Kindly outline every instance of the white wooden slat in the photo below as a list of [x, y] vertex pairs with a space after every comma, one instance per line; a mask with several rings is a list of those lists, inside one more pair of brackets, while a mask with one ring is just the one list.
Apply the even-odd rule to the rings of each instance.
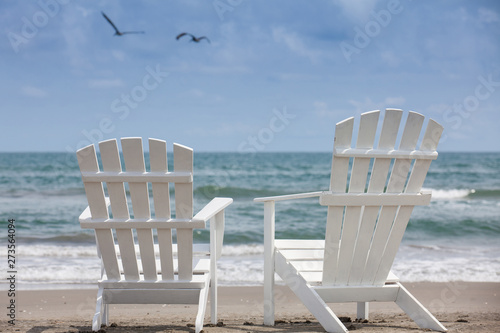
[[125, 171], [121, 172], [82, 172], [82, 178], [84, 182], [120, 182], [139, 183], [150, 182], [166, 184], [167, 183], [191, 183], [193, 179], [191, 172], [140, 172]]
[[[142, 279], [138, 281], [129, 281], [125, 280], [115, 281], [104, 281], [100, 282], [100, 286], [118, 291], [121, 289], [143, 290], [148, 289], [158, 290], [163, 288], [168, 289], [185, 289], [198, 288], [203, 287], [204, 283], [209, 275], [204, 273], [193, 275], [193, 278], [189, 281], [184, 281], [176, 279], [171, 281], [148, 281]], [[169, 303], [166, 299], [161, 303]]]
[[[91, 214], [94, 218], [108, 218], [108, 210], [104, 195], [103, 187], [101, 183], [88, 183], [84, 181], [84, 186]], [[77, 151], [77, 158], [81, 172], [89, 171], [98, 173], [99, 169], [94, 145], [90, 145]]]
[[438, 157], [438, 153], [434, 151], [406, 150], [402, 150], [400, 149], [396, 150], [392, 148], [390, 149], [385, 149], [359, 148], [339, 148], [334, 150], [334, 157], [354, 157], [375, 158], [379, 157], [386, 158], [393, 158], [416, 159], [433, 160]]
[[[293, 265], [295, 269], [299, 272], [321, 272], [322, 274], [323, 263], [322, 259], [317, 259], [319, 260], [289, 260], [289, 263]], [[321, 281], [321, 278], [318, 280]], [[306, 280], [308, 280], [307, 277]]]
[[[145, 172], [145, 167], [142, 143], [142, 138], [122, 138], [121, 141], [125, 164], [126, 171]], [[132, 204], [133, 213], [135, 218], [150, 218], [150, 212], [148, 183], [130, 183], [129, 187]]]
[[417, 144], [418, 139], [420, 135], [424, 119], [424, 116], [418, 113], [410, 111], [408, 115], [399, 147], [399, 149], [404, 150], [414, 150]]
[[[406, 187], [405, 192], [410, 193], [414, 193], [420, 191], [421, 187], [422, 187], [431, 163], [431, 161], [416, 161], [414, 165]], [[420, 149], [424, 149], [428, 151], [435, 152], [440, 138], [443, 131], [443, 127], [431, 119], [430, 119], [427, 126], [422, 142]]]
[[338, 256], [340, 245], [340, 241], [342, 222], [344, 210], [344, 207], [337, 207], [329, 206], [327, 214], [327, 222], [325, 240], [323, 276], [323, 284], [328, 285], [332, 285], [335, 281], [335, 273], [338, 267]]
[[[139, 280], [139, 271], [134, 246], [133, 234], [131, 229], [127, 228], [125, 229], [117, 229], [116, 233], [121, 255], [120, 259], [123, 267], [125, 279], [130, 280]], [[109, 182], [107, 185], [112, 211], [115, 218], [128, 219], [129, 215], [123, 183], [117, 182]], [[116, 140], [108, 140], [99, 143], [100, 152], [104, 171], [121, 172], [121, 164]]]
[[[347, 180], [347, 175], [349, 163], [349, 157], [339, 157], [333, 156], [332, 161], [332, 165], [330, 183], [330, 190], [337, 192], [345, 192], [346, 188]], [[354, 118], [350, 118], [336, 124], [335, 136], [334, 143], [334, 150], [343, 148], [344, 149], [351, 148], [352, 135], [353, 131]]]
[[[357, 241], [356, 243], [359, 228], [359, 224], [362, 210], [361, 207], [357, 207], [347, 206], [345, 212], [339, 254], [339, 262], [337, 272], [336, 270], [335, 284], [347, 284], [350, 274], [353, 261], [353, 256]], [[374, 142], [380, 111], [373, 111], [371, 112], [363, 113], [361, 117], [356, 148], [365, 148], [369, 149], [373, 148]], [[370, 158], [356, 157], [353, 162], [349, 184], [349, 193], [364, 193], [370, 162]]]
[[[120, 280], [120, 276], [112, 231], [108, 229], [108, 230], [95, 230], [97, 245], [101, 253], [101, 257], [108, 279]], [[84, 185], [92, 217], [97, 218], [108, 218], [108, 213], [107, 204], [104, 195], [103, 187], [101, 183], [84, 183]], [[90, 145], [77, 151], [77, 156], [81, 172], [90, 171], [95, 172], [99, 171], [94, 145]]]
[[[129, 213], [123, 182], [109, 182], [107, 185], [108, 193], [114, 218], [125, 219], [129, 219]], [[108, 140], [99, 143], [99, 147], [104, 171], [121, 172], [121, 164], [116, 140]]]
[[[175, 196], [176, 218], [192, 218], [193, 214], [193, 187], [192, 183], [188, 184], [183, 184], [175, 183]], [[174, 171], [193, 172], [193, 151], [191, 148], [178, 144], [174, 144]]]
[[[375, 277], [375, 283], [381, 283], [387, 275], [392, 265], [407, 226], [411, 213], [413, 210], [413, 206], [402, 206], [399, 210], [385, 249], [383, 256], [389, 259], [388, 260], [382, 261], [376, 276]], [[415, 193], [420, 191], [427, 174], [431, 161], [416, 161], [413, 166], [413, 168], [405, 190], [406, 193]], [[421, 149], [427, 149], [431, 151], [435, 151], [443, 130], [442, 126], [431, 119], [429, 122], [422, 141]]]
[[[166, 142], [161, 140], [149, 139], [149, 146], [150, 166], [152, 172], [168, 172], [168, 168], [166, 146]], [[153, 197], [156, 217], [170, 218], [170, 205], [169, 184], [163, 184], [152, 182]]]
[[374, 279], [374, 284], [378, 285], [380, 284], [384, 284], [391, 268], [398, 250], [405, 231], [410, 217], [413, 210], [414, 206], [402, 206], [398, 211], [395, 221], [385, 248], [383, 256], [387, 260], [382, 260], [379, 267]]
[[[138, 228], [136, 231], [137, 233], [143, 270], [146, 278], [149, 280], [156, 280], [156, 265], [154, 253], [152, 230], [149, 228]], [[121, 141], [126, 170], [134, 172], [145, 172], [145, 166], [142, 142], [142, 138], [122, 138]], [[130, 193], [134, 218], [151, 218], [150, 211], [148, 185], [145, 181], [144, 183], [129, 183]]]
[[335, 276], [335, 285], [346, 285], [349, 278], [349, 274], [352, 266], [352, 262], [359, 224], [359, 222], [361, 211], [361, 207], [357, 207], [347, 206], [345, 212], [340, 244], [338, 264]]
[[280, 253], [289, 260], [294, 260], [298, 261], [303, 260], [322, 260], [324, 257], [324, 253], [323, 249], [282, 249], [284, 250], [279, 250]]
[[[385, 265], [385, 262], [392, 262], [394, 258], [391, 258], [384, 254], [386, 245], [390, 235], [396, 212], [393, 207], [385, 206], [381, 210], [379, 220], [376, 226], [372, 242], [372, 246], [370, 252], [367, 262], [367, 267], [363, 279], [363, 283], [375, 283], [375, 275], [380, 265]], [[418, 141], [424, 118], [422, 115], [414, 112], [409, 112], [401, 139], [399, 149], [404, 150], [414, 150]], [[387, 193], [402, 193], [407, 181], [411, 165], [411, 161], [407, 159], [396, 159], [394, 163], [387, 187]], [[380, 285], [380, 280], [376, 282]]]
[[[409, 112], [400, 143], [399, 149], [404, 150], [414, 150], [418, 140], [424, 119], [423, 115], [413, 112]], [[411, 161], [408, 159], [396, 159], [392, 171], [387, 188], [387, 192], [402, 192], [404, 187], [406, 184], [411, 165]]]
[[320, 198], [320, 204], [327, 206], [389, 206], [412, 205], [428, 205], [431, 198], [431, 194], [428, 190], [420, 193], [397, 193], [399, 194], [391, 193], [340, 193], [324, 192]]
[[172, 234], [172, 229], [163, 229], [161, 230], [157, 230], [157, 235], [160, 255], [160, 259], [162, 278], [163, 281], [170, 281], [174, 279], [174, 268], [173, 257]]
[[130, 280], [139, 280], [139, 272], [134, 244], [134, 240], [132, 232], [130, 229], [116, 229], [116, 234], [121, 256], [121, 261], [123, 266], [125, 279]]
[[356, 148], [373, 148], [374, 141], [380, 112], [378, 109], [374, 111], [366, 112], [361, 115], [358, 137], [356, 143]]
[[276, 248], [281, 249], [324, 249], [325, 245], [325, 240], [316, 240], [288, 239], [276, 239], [274, 243], [275, 243]]
[[319, 197], [322, 192], [321, 191], [318, 191], [314, 192], [300, 193], [296, 194], [284, 195], [277, 196], [263, 197], [255, 198], [254, 201], [257, 202], [279, 201], [290, 200], [301, 199], [315, 197]]
[[[340, 240], [343, 215], [344, 211], [343, 207], [328, 207], [327, 220], [325, 238], [324, 265], [323, 284], [333, 284], [335, 280], [335, 273], [338, 267], [338, 256], [340, 245]], [[330, 190], [334, 192], [345, 193], [346, 191], [349, 162], [349, 157], [338, 157], [334, 155], [332, 158], [332, 163], [330, 183]], [[334, 144], [334, 149], [344, 149], [351, 148], [354, 119], [352, 117], [336, 124]]]
[[354, 118], [352, 117], [340, 122], [336, 124], [334, 143], [334, 148], [347, 148], [351, 147], [353, 128]]
[[411, 166], [411, 160], [407, 159], [396, 159], [393, 166], [388, 183], [386, 193], [399, 193], [403, 191], [407, 181]]
[[[384, 118], [378, 146], [378, 148], [386, 151], [394, 149], [402, 115], [402, 111], [394, 109], [387, 109]], [[384, 158], [375, 158], [372, 169], [372, 171], [367, 193], [378, 192], [383, 192], [387, 181], [391, 160], [390, 158], [386, 158], [388, 153], [386, 152], [385, 156], [380, 156]]]
[[381, 260], [386, 258], [382, 258], [383, 252], [384, 251], [388, 236], [392, 226], [398, 207], [386, 206], [381, 209], [374, 234], [370, 251], [367, 259], [365, 271], [361, 283], [363, 285], [372, 284], [373, 282]]
[[119, 280], [121, 279], [115, 247], [113, 235], [111, 229], [106, 229], [102, 230], [95, 230], [97, 243], [101, 253], [101, 257], [105, 270], [108, 279], [115, 280]]
[[373, 163], [372, 170], [368, 187], [367, 192], [370, 193], [379, 192], [383, 192], [386, 184], [391, 163], [391, 159], [387, 158], [375, 158]]
[[[353, 257], [353, 265], [351, 269], [351, 274], [349, 278], [348, 285], [358, 285], [361, 283], [365, 268], [379, 211], [379, 206], [372, 206], [368, 207], [364, 207], [363, 214], [360, 225], [360, 230], [358, 235], [357, 244]], [[402, 115], [402, 111], [395, 109], [387, 109], [385, 113], [379, 140], [378, 145], [379, 149], [391, 151], [395, 146], [396, 141]], [[380, 156], [382, 158], [375, 158], [373, 165], [367, 193], [382, 193], [386, 183], [390, 166], [391, 159]]]
[[432, 152], [436, 150], [443, 131], [444, 130], [443, 126], [439, 124], [432, 119], [430, 119], [427, 126], [420, 148], [421, 151], [430, 151]]
[[178, 259], [179, 271], [179, 280], [190, 280], [192, 277], [193, 244], [193, 231], [189, 229], [178, 229], [177, 232]]
[[[324, 285], [322, 282], [322, 277], [323, 273], [322, 270], [318, 271], [314, 270], [314, 267], [318, 264], [315, 262], [311, 262], [293, 261], [289, 263], [292, 264], [295, 269], [299, 271], [300, 275], [311, 285], [325, 288], [338, 289], [346, 287], [344, 286], [336, 286]], [[390, 271], [386, 284], [398, 282], [400, 280]], [[313, 268], [309, 270], [298, 270], [304, 265]], [[360, 285], [349, 285], [347, 288], [355, 287]], [[369, 288], [373, 288], [373, 286], [368, 286]]]
[[373, 233], [379, 210], [379, 206], [374, 206], [370, 207], [364, 207], [360, 225], [360, 228], [356, 242], [356, 247], [354, 250], [351, 271], [347, 285], [358, 285], [361, 283], [365, 268], [371, 243]]
[[119, 289], [113, 292], [113, 289], [104, 289], [104, 299], [106, 303], [113, 304], [160, 304], [165, 303], [167, 299], [169, 304], [198, 304], [199, 299], [200, 287], [196, 286], [195, 288], [189, 289], [158, 289], [154, 290], [142, 289], [134, 289], [130, 290], [124, 289]]
[[157, 272], [155, 256], [153, 235], [151, 229], [136, 229], [140, 251], [140, 255], [144, 277], [147, 280], [157, 280]]
[[398, 109], [387, 109], [385, 113], [382, 128], [378, 145], [378, 149], [389, 149], [389, 150], [394, 148], [398, 133], [403, 111]]
[[399, 286], [395, 284], [387, 285], [381, 288], [365, 287], [335, 288], [329, 288], [315, 287], [314, 289], [321, 297], [325, 302], [334, 303], [357, 302], [375, 301], [384, 302], [393, 302], [396, 300], [399, 290]]
[[137, 228], [139, 229], [144, 228], [171, 229], [175, 228], [184, 229], [202, 229], [206, 227], [206, 223], [203, 221], [195, 221], [171, 219], [131, 219], [127, 220], [119, 219], [89, 219], [81, 222], [81, 228], [95, 229], [126, 228]]
[[350, 179], [348, 192], [353, 193], [363, 193], [365, 190], [368, 173], [370, 162], [370, 158], [366, 158], [356, 157], [353, 162], [351, 173], [351, 177]]

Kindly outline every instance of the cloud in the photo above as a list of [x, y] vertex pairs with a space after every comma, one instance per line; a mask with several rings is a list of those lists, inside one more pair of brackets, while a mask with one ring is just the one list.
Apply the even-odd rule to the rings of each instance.
[[385, 102], [388, 108], [389, 107], [395, 106], [399, 106], [403, 105], [406, 101], [404, 97], [398, 96], [400, 97], [386, 97]]
[[277, 28], [273, 28], [273, 37], [276, 42], [284, 43], [289, 49], [298, 55], [309, 58], [312, 63], [317, 62], [319, 56], [319, 52], [312, 50], [306, 46], [300, 37], [295, 33], [287, 32], [282, 26]]
[[487, 23], [500, 22], [499, 14], [491, 10], [484, 8], [483, 9], [482, 7], [478, 9], [478, 13], [479, 21], [485, 23]]
[[334, 4], [335, 3], [340, 6], [345, 14], [351, 19], [355, 21], [361, 22], [369, 20], [369, 15], [371, 11], [373, 11], [375, 7], [378, 0], [366, 0], [362, 1], [344, 0], [334, 0]]
[[48, 95], [46, 91], [42, 89], [36, 87], [30, 86], [23, 86], [21, 89], [21, 93], [26, 96], [39, 98], [43, 98], [47, 96]]
[[392, 67], [397, 67], [400, 65], [401, 61], [392, 51], [385, 51], [381, 53], [381, 58], [383, 62]]

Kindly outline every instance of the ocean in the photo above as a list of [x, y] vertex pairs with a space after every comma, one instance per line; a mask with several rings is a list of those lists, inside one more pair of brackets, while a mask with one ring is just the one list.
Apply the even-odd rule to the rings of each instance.
[[[100, 271], [93, 232], [79, 228], [78, 216], [87, 204], [75, 155], [67, 153], [0, 153], [0, 267], [5, 277], [8, 271], [7, 248], [9, 236], [8, 219], [15, 219], [15, 262], [17, 289], [63, 288], [72, 287], [83, 288], [94, 287]], [[500, 282], [500, 153], [445, 153], [433, 161], [424, 187], [434, 192], [430, 205], [415, 208], [392, 269], [403, 282], [430, 281], [440, 282], [463, 281]], [[324, 190], [328, 190], [331, 153], [208, 153], [195, 151], [194, 194], [195, 213], [215, 196], [233, 197], [234, 202], [226, 211], [226, 225], [223, 252], [219, 265], [220, 285], [261, 285], [263, 280], [263, 205], [252, 201], [256, 197]], [[277, 203], [276, 238], [321, 239], [324, 235], [327, 208], [318, 205], [317, 198]], [[195, 230], [195, 241], [207, 241], [209, 236], [207, 230]], [[0, 287], [7, 288], [7, 280], [2, 278]]]

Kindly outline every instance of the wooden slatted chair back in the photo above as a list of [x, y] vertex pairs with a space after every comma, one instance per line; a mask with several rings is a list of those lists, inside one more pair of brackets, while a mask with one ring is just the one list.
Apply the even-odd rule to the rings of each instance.
[[[150, 170], [146, 171], [142, 138], [122, 138], [121, 143], [125, 169], [123, 170], [116, 139], [99, 142], [99, 147], [103, 170], [100, 169], [94, 144], [78, 150], [77, 156], [89, 205], [86, 218], [81, 223], [81, 227], [95, 229], [98, 246], [108, 280], [124, 280], [137, 281], [142, 279], [151, 281], [162, 280], [173, 281], [178, 269], [178, 280], [191, 280], [193, 256], [193, 228], [203, 228], [206, 224], [191, 221], [193, 214], [193, 149], [174, 143], [174, 172], [168, 172], [166, 141], [149, 139], [149, 152]], [[171, 205], [169, 183], [175, 183], [175, 218], [171, 218]], [[172, 229], [176, 229], [178, 260], [174, 260]], [[150, 188], [152, 192], [152, 203], [150, 203]], [[159, 254], [159, 268], [156, 259]], [[158, 247], [155, 251], [155, 242]]]
[[[416, 148], [424, 121], [424, 116], [414, 112], [409, 112], [404, 129], [399, 131], [403, 111], [394, 109], [387, 109], [380, 130], [377, 147], [374, 147], [379, 121], [380, 111], [367, 112], [361, 115], [357, 139], [354, 148], [352, 143], [354, 118], [346, 119], [336, 125], [330, 187], [330, 192], [323, 193], [320, 198], [320, 204], [328, 206], [325, 248], [323, 267], [323, 285], [350, 285], [354, 286], [371, 285], [383, 285], [386, 281], [414, 206], [430, 203], [430, 193], [421, 193], [421, 189], [431, 162], [437, 155], [436, 149], [443, 130], [442, 126], [430, 119], [418, 149]], [[394, 146], [400, 136], [399, 147]]]

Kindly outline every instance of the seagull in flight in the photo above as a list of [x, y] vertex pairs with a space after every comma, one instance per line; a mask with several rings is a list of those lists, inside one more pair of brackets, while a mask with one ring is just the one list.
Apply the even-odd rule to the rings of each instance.
[[103, 16], [111, 25], [115, 30], [115, 35], [120, 36], [124, 35], [125, 34], [144, 34], [144, 31], [130, 31], [120, 32], [113, 22], [108, 18], [104, 12], [101, 12]]
[[206, 36], [196, 37], [193, 35], [189, 33], [183, 32], [184, 33], [180, 33], [176, 38], [176, 40], [179, 40], [181, 37], [186, 36], [186, 35], [191, 37], [191, 41], [198, 43], [199, 42], [204, 39], [206, 39], [210, 44], [210, 41]]

